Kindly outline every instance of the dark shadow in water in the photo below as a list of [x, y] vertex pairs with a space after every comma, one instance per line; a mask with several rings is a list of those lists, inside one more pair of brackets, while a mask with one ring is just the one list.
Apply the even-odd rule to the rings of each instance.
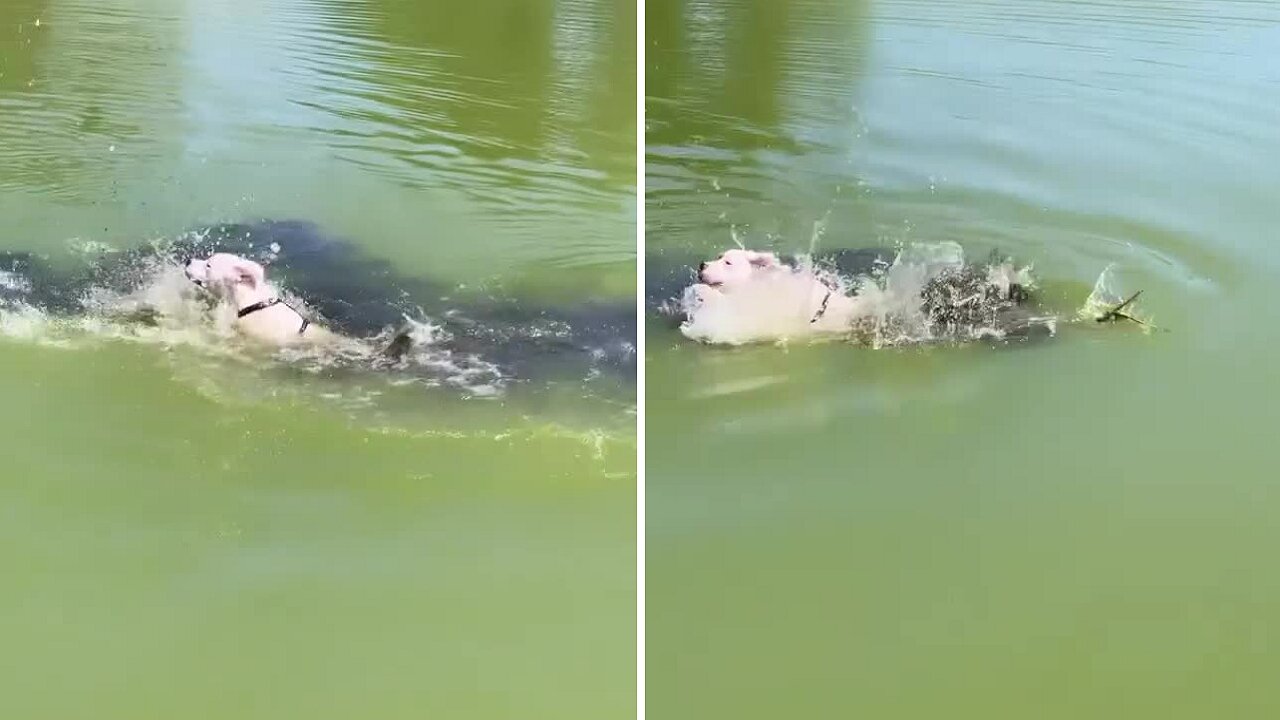
[[647, 109], [647, 139], [650, 143], [675, 144], [690, 141], [743, 149], [785, 142], [779, 132], [785, 63], [783, 52], [793, 5], [785, 2], [723, 2], [714, 7], [677, 0], [661, 0], [646, 4], [648, 43], [647, 97], [652, 101]]
[[823, 103], [851, 93], [860, 77], [866, 51], [866, 5], [863, 0], [792, 3], [766, 0], [726, 0], [722, 2], [692, 2], [688, 0], [655, 0], [646, 3], [647, 59], [647, 143], [651, 145], [699, 145], [736, 151], [764, 148], [779, 150], [798, 149], [803, 143], [788, 127], [800, 114], [821, 112]]
[[636, 370], [636, 324], [634, 302], [602, 302], [588, 298], [572, 305], [533, 305], [514, 297], [462, 293], [429, 279], [403, 276], [386, 260], [368, 256], [351, 242], [328, 235], [312, 223], [301, 221], [261, 221], [218, 225], [188, 234], [164, 247], [140, 248], [104, 257], [90, 267], [61, 273], [30, 253], [0, 253], [0, 270], [10, 275], [9, 282], [0, 284], [0, 301], [10, 304], [21, 302], [58, 315], [86, 313], [83, 300], [92, 288], [128, 294], [150, 279], [157, 258], [178, 263], [217, 252], [229, 252], [251, 258], [267, 266], [272, 280], [300, 296], [321, 315], [317, 321], [353, 337], [368, 337], [403, 325], [405, 317], [428, 319], [446, 332], [439, 347], [498, 365], [504, 377], [518, 381], [582, 381], [604, 373], [627, 382], [634, 381]]
[[[318, 81], [331, 97], [313, 106], [347, 121], [338, 131], [343, 149], [357, 151], [346, 159], [375, 166], [380, 162], [362, 160], [358, 155], [370, 152], [407, 164], [409, 172], [394, 173], [397, 180], [415, 185], [448, 184], [478, 198], [524, 212], [550, 212], [554, 207], [539, 200], [563, 204], [616, 203], [634, 191], [635, 75], [635, 3], [628, 0], [343, 0], [321, 21], [335, 33], [350, 37], [370, 36], [375, 42], [351, 44], [335, 62], [317, 64]], [[337, 12], [340, 7], [362, 6], [359, 12]]]
[[849, 138], [857, 135], [860, 121], [853, 108], [870, 44], [867, 0], [786, 2], [766, 0], [653, 0], [647, 2], [646, 157], [647, 250], [705, 245], [705, 235], [713, 230], [727, 241], [727, 226], [766, 218], [777, 227], [797, 196], [806, 193], [801, 166], [789, 160], [797, 156], [824, 158], [845, 157]]

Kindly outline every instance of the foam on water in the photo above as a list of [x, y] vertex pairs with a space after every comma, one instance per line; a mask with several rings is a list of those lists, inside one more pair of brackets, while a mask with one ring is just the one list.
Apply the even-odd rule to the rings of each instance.
[[30, 281], [15, 272], [0, 270], [0, 290], [21, 293], [29, 292], [31, 288]]

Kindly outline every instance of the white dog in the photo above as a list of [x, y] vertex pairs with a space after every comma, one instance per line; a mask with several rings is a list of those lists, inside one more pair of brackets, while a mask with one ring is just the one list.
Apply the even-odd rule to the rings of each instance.
[[[783, 263], [772, 253], [732, 248], [713, 261], [700, 263], [698, 271], [699, 283], [691, 286], [686, 304], [692, 321], [685, 324], [686, 334], [700, 335], [699, 326], [716, 325], [715, 334], [723, 336], [731, 342], [745, 342], [782, 337], [849, 332], [856, 311], [855, 302], [838, 283], [825, 280], [808, 268], [793, 268]], [[704, 322], [693, 321], [694, 316]]]
[[984, 266], [965, 263], [960, 245], [945, 243], [905, 247], [879, 274], [847, 278], [804, 260], [794, 267], [783, 263], [773, 253], [734, 249], [698, 266], [698, 283], [686, 289], [681, 305], [686, 318], [680, 329], [687, 337], [708, 342], [734, 344], [804, 337], [848, 335], [876, 343], [915, 339], [1025, 336], [1042, 328], [1052, 334], [1052, 316], [1038, 316], [1030, 299], [1036, 283], [1028, 268], [1016, 268], [1010, 260]]
[[[318, 345], [332, 345], [341, 340], [350, 340], [316, 324], [282, 299], [278, 290], [266, 281], [264, 268], [258, 263], [233, 254], [217, 253], [206, 259], [193, 259], [185, 265], [184, 272], [188, 279], [210, 292], [234, 309], [236, 315], [234, 327], [253, 341], [272, 347], [282, 347], [301, 344]], [[393, 360], [400, 360], [412, 347], [413, 340], [410, 329], [401, 329], [381, 352]]]
[[236, 310], [235, 328], [249, 338], [265, 345], [278, 347], [303, 343], [319, 344], [333, 341], [337, 336], [326, 329], [313, 324], [297, 310], [283, 301], [278, 291], [266, 281], [264, 268], [256, 262], [231, 254], [217, 253], [206, 259], [193, 259], [185, 265], [184, 272], [190, 280], [232, 306]]

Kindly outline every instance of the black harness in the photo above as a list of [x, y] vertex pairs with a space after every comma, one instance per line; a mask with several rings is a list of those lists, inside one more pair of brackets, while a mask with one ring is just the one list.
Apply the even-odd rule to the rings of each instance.
[[238, 310], [237, 314], [237, 318], [243, 318], [251, 314], [268, 308], [277, 305], [283, 305], [291, 310], [301, 318], [301, 325], [298, 331], [299, 336], [305, 333], [311, 322], [296, 309], [284, 302], [279, 298], [272, 299], [258, 302], [250, 305]]
[[828, 289], [827, 292], [822, 301], [820, 307], [810, 321], [811, 324], [816, 323], [822, 318], [826, 311], [832, 294], [832, 290]]

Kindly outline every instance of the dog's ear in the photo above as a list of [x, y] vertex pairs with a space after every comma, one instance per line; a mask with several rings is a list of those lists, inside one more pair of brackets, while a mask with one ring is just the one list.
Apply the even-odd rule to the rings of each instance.
[[754, 267], [765, 268], [778, 266], [779, 262], [777, 258], [773, 253], [748, 251], [748, 261]]
[[247, 260], [241, 260], [233, 265], [232, 269], [238, 280], [248, 285], [253, 288], [256, 288], [265, 282], [265, 272], [262, 266], [255, 262]]

